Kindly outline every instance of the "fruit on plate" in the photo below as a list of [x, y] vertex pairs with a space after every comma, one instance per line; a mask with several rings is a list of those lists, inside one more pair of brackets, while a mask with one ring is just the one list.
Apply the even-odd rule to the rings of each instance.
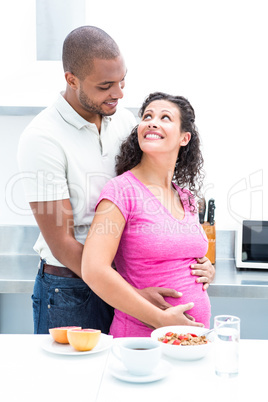
[[61, 327], [51, 328], [50, 327], [49, 332], [53, 338], [56, 342], [64, 344], [68, 344], [69, 342], [67, 336], [67, 331], [70, 329], [81, 329], [81, 327], [73, 326], [68, 326], [64, 327]]
[[158, 338], [158, 340], [165, 344], [174, 345], [180, 345], [184, 346], [193, 345], [201, 345], [209, 343], [205, 335], [197, 336], [197, 335], [193, 333], [179, 334], [171, 332], [167, 332], [164, 336]]
[[96, 346], [99, 341], [101, 333], [101, 331], [100, 330], [92, 329], [69, 329], [67, 332], [67, 337], [70, 344], [73, 348], [79, 351], [87, 351], [91, 350]]

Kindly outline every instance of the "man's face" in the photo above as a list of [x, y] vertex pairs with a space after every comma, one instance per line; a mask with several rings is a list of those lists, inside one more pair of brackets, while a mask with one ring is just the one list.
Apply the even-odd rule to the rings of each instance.
[[107, 60], [99, 59], [94, 59], [94, 67], [92, 71], [85, 79], [80, 81], [80, 86], [78, 90], [78, 99], [81, 107], [86, 114], [96, 114], [106, 116], [113, 115], [116, 111], [118, 100], [123, 97], [123, 90], [125, 83], [126, 67], [123, 58], [120, 56], [116, 58]]

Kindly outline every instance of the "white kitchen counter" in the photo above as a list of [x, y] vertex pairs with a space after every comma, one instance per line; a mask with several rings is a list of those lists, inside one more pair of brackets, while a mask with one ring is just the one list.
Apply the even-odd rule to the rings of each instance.
[[[241, 340], [240, 345], [240, 373], [236, 378], [228, 379], [219, 378], [214, 372], [214, 359], [213, 350], [203, 359], [195, 361], [180, 361], [165, 357], [164, 359], [172, 365], [171, 371], [165, 379], [154, 383], [146, 384], [135, 384], [123, 382], [114, 378], [109, 369], [114, 357], [110, 354], [107, 366], [103, 378], [98, 397], [98, 402], [106, 402], [110, 400], [118, 402], [124, 402], [128, 399], [126, 395], [131, 395], [131, 401], [151, 401], [158, 402], [170, 401], [193, 402], [201, 401], [210, 402], [244, 402], [256, 400], [257, 397], [260, 402], [268, 401], [267, 393], [265, 384], [267, 376], [265, 373], [266, 369], [266, 365], [264, 361], [268, 358], [268, 341], [261, 341]], [[109, 395], [117, 395], [116, 399], [109, 399]]]
[[99, 390], [108, 356], [108, 351], [88, 356], [75, 356], [55, 355], [44, 351], [41, 347], [42, 343], [49, 335], [0, 335], [0, 388], [1, 400], [8, 402], [16, 402], [23, 400], [30, 402], [37, 402], [84, 401], [96, 401], [97, 395]]
[[190, 362], [184, 362], [163, 357], [163, 360], [172, 365], [167, 377], [158, 381], [144, 384], [125, 382], [114, 378], [109, 368], [114, 358], [112, 353], [108, 350], [90, 355], [72, 356], [66, 356], [54, 354], [44, 351], [41, 347], [42, 343], [51, 335], [0, 335], [0, 367], [1, 393], [4, 397], [5, 402], [16, 402], [22, 399], [28, 402], [59, 401], [71, 402], [79, 400], [94, 402], [143, 402], [148, 401], [161, 402], [166, 401], [199, 402], [235, 402], [256, 400], [263, 402], [268, 401], [266, 384], [267, 380], [268, 341], [254, 340], [240, 340], [240, 373], [236, 378], [228, 379], [219, 378], [214, 374], [213, 355], [213, 349], [204, 359]]

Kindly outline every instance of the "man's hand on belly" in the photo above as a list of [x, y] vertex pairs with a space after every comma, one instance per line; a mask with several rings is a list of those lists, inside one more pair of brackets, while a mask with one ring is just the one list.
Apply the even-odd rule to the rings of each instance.
[[169, 297], [178, 298], [182, 296], [182, 293], [175, 291], [177, 290], [167, 288], [155, 287], [146, 287], [148, 288], [140, 289], [134, 288], [137, 292], [154, 305], [159, 308], [163, 310], [165, 310], [170, 307], [172, 307], [172, 305], [166, 302], [164, 298]]
[[207, 290], [209, 286], [209, 285], [213, 280], [215, 276], [215, 269], [208, 258], [206, 257], [202, 257], [204, 258], [197, 258], [197, 264], [193, 264], [189, 267], [192, 269], [191, 274], [199, 277], [196, 280], [197, 283], [203, 283], [203, 290]]

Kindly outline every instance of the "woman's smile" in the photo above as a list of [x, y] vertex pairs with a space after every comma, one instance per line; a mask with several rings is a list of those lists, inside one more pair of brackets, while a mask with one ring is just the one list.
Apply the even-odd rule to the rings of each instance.
[[174, 151], [174, 157], [177, 158], [184, 134], [181, 130], [181, 120], [180, 111], [178, 107], [172, 103], [166, 100], [156, 100], [148, 105], [143, 114], [142, 119], [138, 127], [138, 139], [141, 150], [145, 153], [151, 154], [155, 152], [159, 153], [169, 153]]
[[145, 133], [144, 137], [145, 139], [156, 140], [160, 140], [164, 138], [163, 136], [156, 132], [152, 132], [150, 131], [146, 133]]

